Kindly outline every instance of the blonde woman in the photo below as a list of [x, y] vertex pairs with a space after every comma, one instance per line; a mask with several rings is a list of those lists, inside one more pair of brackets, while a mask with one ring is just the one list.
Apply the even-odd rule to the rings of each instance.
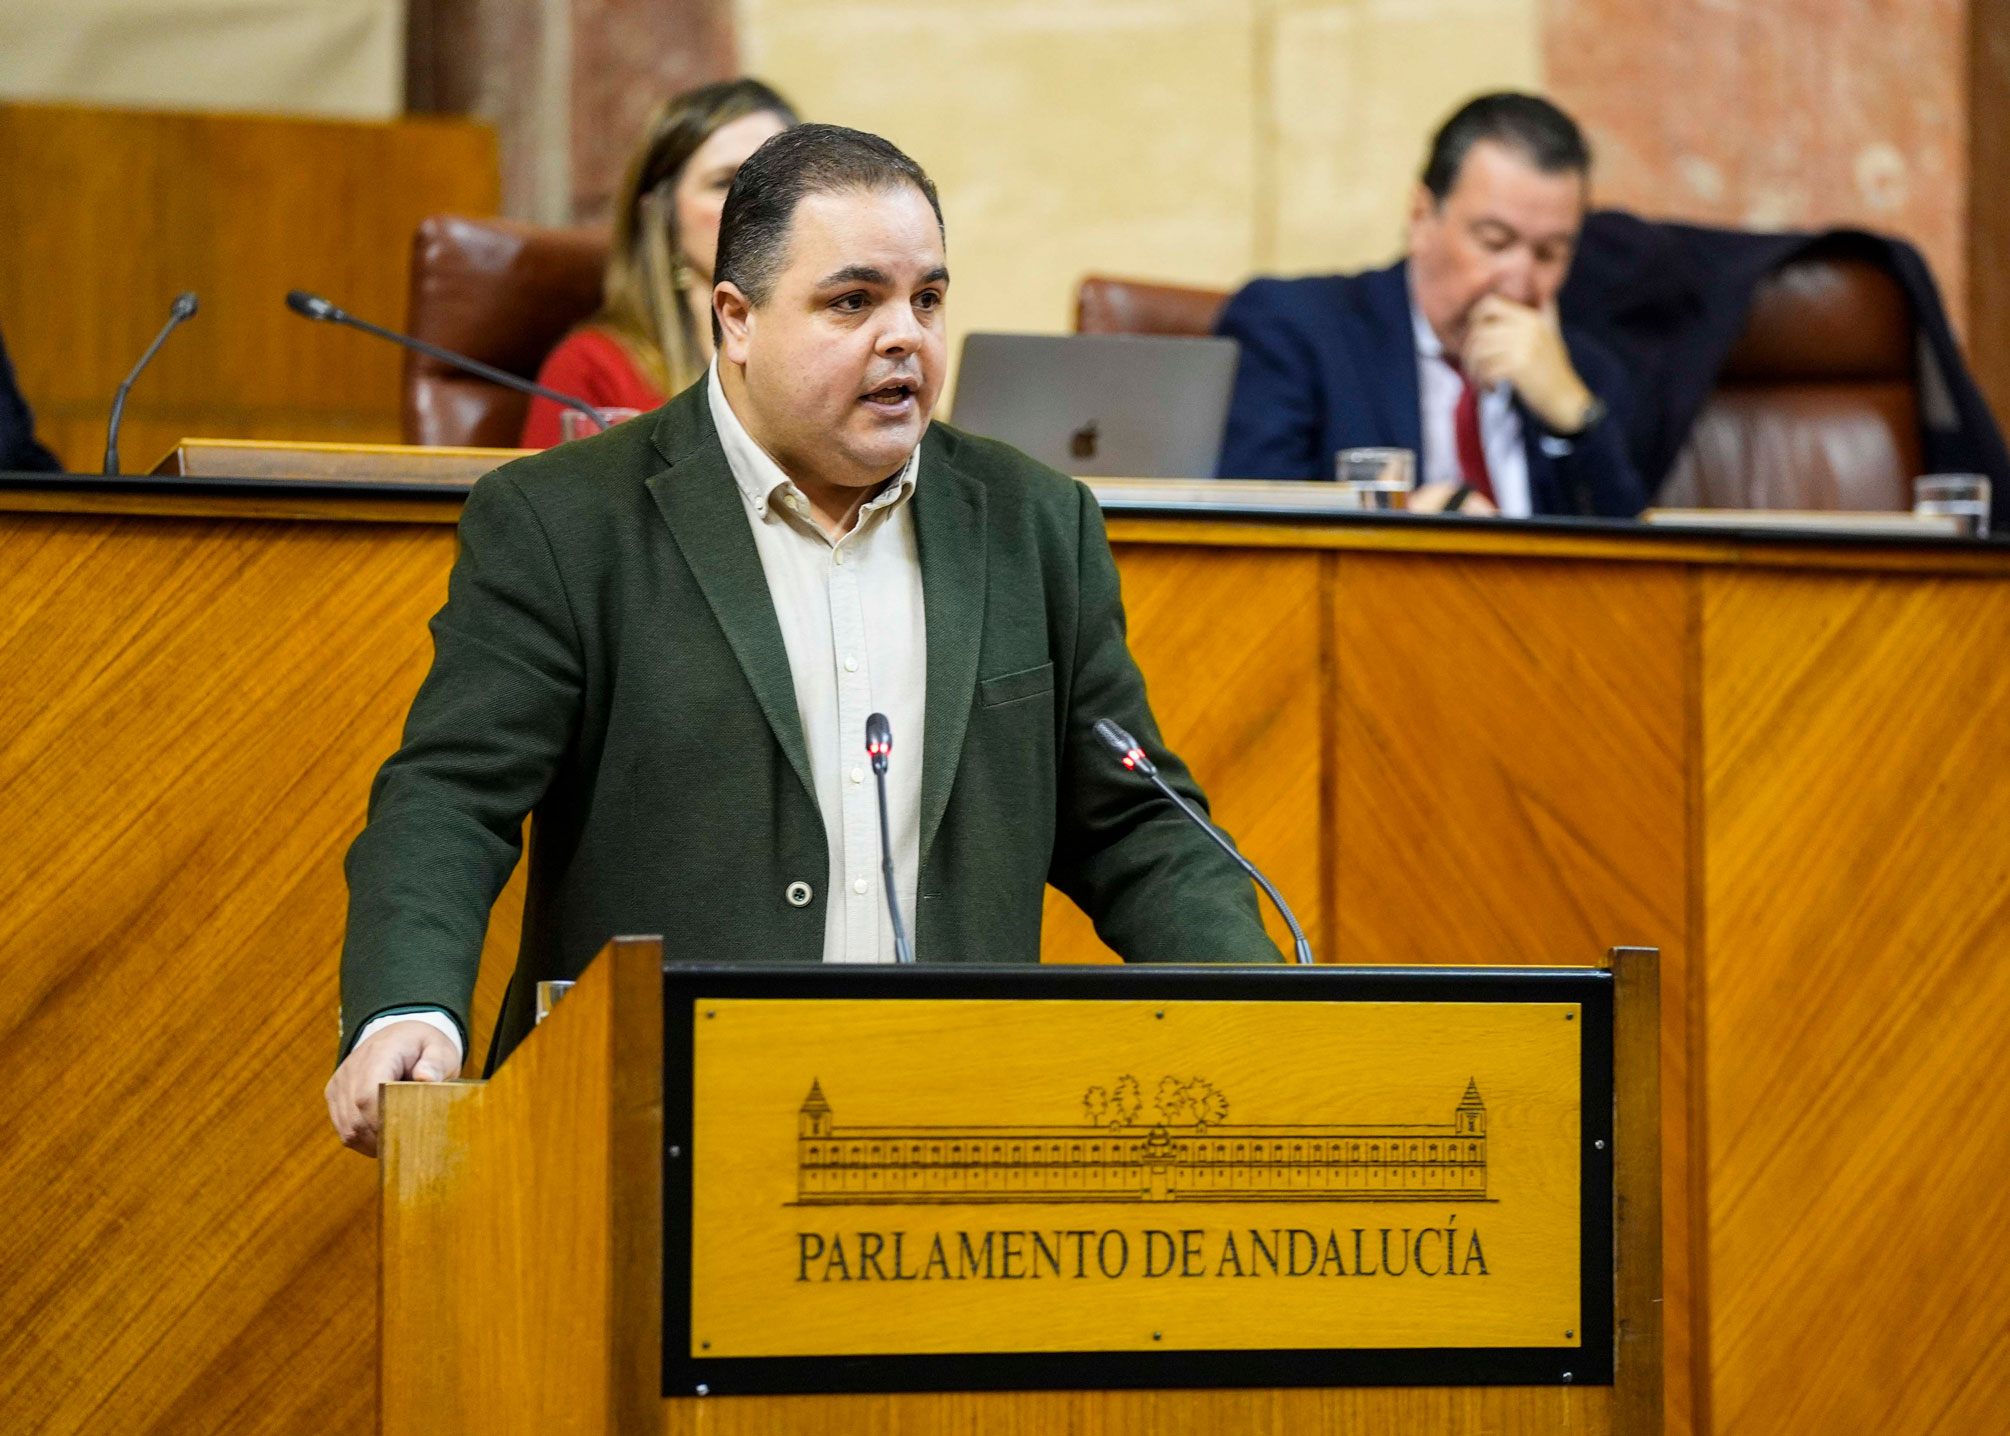
[[[712, 358], [710, 302], [719, 218], [726, 195], [742, 162], [767, 139], [798, 122], [793, 109], [776, 91], [758, 80], [743, 78], [698, 88], [669, 100], [653, 118], [625, 176], [619, 195], [600, 311], [560, 342], [541, 367], [537, 382], [605, 408], [652, 409], [699, 378]], [[522, 434], [523, 447], [547, 448], [559, 442], [561, 407], [546, 400], [533, 398]]]

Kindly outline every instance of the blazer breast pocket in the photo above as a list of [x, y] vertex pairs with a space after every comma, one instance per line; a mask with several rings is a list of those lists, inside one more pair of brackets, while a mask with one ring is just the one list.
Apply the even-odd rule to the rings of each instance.
[[1048, 694], [1054, 690], [1054, 667], [1051, 661], [1036, 667], [980, 680], [978, 686], [979, 706], [986, 708], [999, 707]]

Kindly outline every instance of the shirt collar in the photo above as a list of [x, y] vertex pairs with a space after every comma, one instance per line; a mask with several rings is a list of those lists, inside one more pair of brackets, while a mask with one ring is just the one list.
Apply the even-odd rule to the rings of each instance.
[[1416, 350], [1423, 357], [1442, 360], [1444, 356], [1443, 347], [1433, 328], [1417, 303], [1413, 289], [1406, 283], [1406, 292]]
[[[765, 519], [778, 495], [802, 497], [791, 479], [747, 431], [724, 395], [716, 358], [708, 369], [707, 396], [711, 415], [736, 485], [757, 517]], [[861, 516], [902, 503], [912, 494], [918, 480], [919, 444], [891, 482], [861, 509]]]

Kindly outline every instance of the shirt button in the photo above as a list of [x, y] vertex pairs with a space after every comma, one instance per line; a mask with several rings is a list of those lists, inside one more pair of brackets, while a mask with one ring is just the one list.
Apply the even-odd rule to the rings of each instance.
[[836, 549], [833, 555], [834, 563], [839, 566], [842, 566], [844, 562], [844, 553], [842, 549]]
[[849, 775], [850, 781], [854, 784], [858, 784], [862, 783], [864, 775], [863, 769], [855, 766], [850, 770]]
[[798, 880], [789, 884], [785, 891], [786, 900], [792, 907], [801, 908], [808, 906], [813, 898], [813, 888], [806, 882]]
[[847, 656], [843, 661], [843, 667], [848, 672], [856, 672], [858, 665], [855, 656]]
[[853, 885], [854, 892], [861, 895], [865, 894], [868, 890], [869, 884], [866, 878], [861, 877], [854, 880]]

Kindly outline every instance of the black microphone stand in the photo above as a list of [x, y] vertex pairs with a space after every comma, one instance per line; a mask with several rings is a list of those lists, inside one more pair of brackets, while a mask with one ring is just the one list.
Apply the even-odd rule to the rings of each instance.
[[182, 292], [172, 303], [170, 317], [116, 391], [108, 422], [106, 448], [102, 472], [104, 476], [118, 476], [120, 472], [117, 443], [124, 407], [129, 390], [174, 329], [197, 312], [197, 295], [193, 292]]
[[1263, 890], [1280, 913], [1294, 940], [1296, 963], [1310, 965], [1314, 959], [1309, 943], [1294, 914], [1277, 888], [1249, 860], [1244, 857], [1215, 825], [1164, 780], [1153, 762], [1127, 732], [1108, 718], [1097, 720], [1094, 726], [1096, 736], [1115, 752], [1124, 766], [1145, 776], [1190, 820], [1213, 840], [1217, 846]]
[[866, 727], [866, 747], [876, 779], [879, 803], [879, 819], [882, 842], [882, 867], [886, 901], [894, 938], [896, 961], [903, 964], [914, 963], [914, 955], [905, 932], [899, 906], [888, 815], [887, 778], [891, 742], [890, 725], [884, 714], [874, 713], [868, 716]]
[[355, 317], [324, 299], [299, 290], [291, 290], [286, 297], [287, 307], [304, 318], [347, 326], [408, 348], [516, 391], [545, 398], [584, 415], [593, 423], [595, 432], [604, 432], [607, 426], [598, 410], [584, 400], [554, 390], [469, 357]]

